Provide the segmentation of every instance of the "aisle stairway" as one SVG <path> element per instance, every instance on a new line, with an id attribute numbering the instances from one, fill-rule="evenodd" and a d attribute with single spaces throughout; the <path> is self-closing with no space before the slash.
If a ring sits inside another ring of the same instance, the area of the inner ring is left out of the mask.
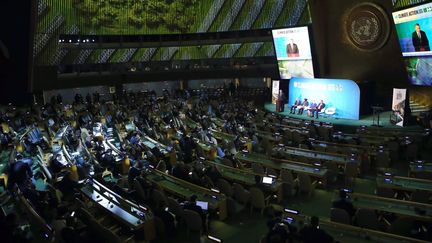
<path id="1" fill-rule="evenodd" d="M 412 100 L 410 100 L 410 106 L 412 114 L 412 115 L 416 116 L 418 115 L 422 112 L 426 112 L 430 110 L 432 108 L 419 104 Z"/>

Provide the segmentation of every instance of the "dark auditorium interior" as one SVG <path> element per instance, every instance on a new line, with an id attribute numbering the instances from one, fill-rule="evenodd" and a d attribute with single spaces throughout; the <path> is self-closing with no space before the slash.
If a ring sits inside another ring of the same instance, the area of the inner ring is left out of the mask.
<path id="1" fill-rule="evenodd" d="M 123 242 L 128 243 L 370 243 L 432 243 L 432 42 L 432 0 L 422 0 L 1 0 L 0 5 L 0 208 L 0 241 L 6 243 L 48 242 L 71 243 Z"/>

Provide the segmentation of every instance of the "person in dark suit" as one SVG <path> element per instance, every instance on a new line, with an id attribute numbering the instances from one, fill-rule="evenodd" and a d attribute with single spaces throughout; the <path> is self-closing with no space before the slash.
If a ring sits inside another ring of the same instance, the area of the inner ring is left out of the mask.
<path id="1" fill-rule="evenodd" d="M 344 190 L 340 190 L 339 195 L 339 199 L 334 201 L 333 200 L 332 206 L 333 208 L 337 208 L 345 210 L 351 217 L 353 217 L 356 211 L 352 203 L 348 198 L 347 200 L 347 195 L 345 191 Z"/>
<path id="2" fill-rule="evenodd" d="M 322 99 L 318 105 L 317 105 L 315 109 L 311 111 L 312 113 L 311 117 L 312 116 L 313 118 L 314 114 L 315 112 L 315 116 L 318 120 L 318 114 L 321 110 L 325 108 L 325 104 Z"/>
<path id="3" fill-rule="evenodd" d="M 288 57 L 299 57 L 299 50 L 297 44 L 295 44 L 293 38 L 292 40 L 291 38 L 290 43 L 287 44 L 286 49 Z"/>
<path id="4" fill-rule="evenodd" d="M 297 107 L 301 105 L 301 101 L 298 99 L 296 99 L 294 104 L 292 105 L 291 109 L 290 114 L 295 114 L 295 112 L 297 108 Z"/>
<path id="5" fill-rule="evenodd" d="M 302 104 L 300 105 L 302 106 L 298 106 L 299 110 L 298 109 L 298 114 L 301 115 L 303 114 L 304 109 L 308 107 L 309 105 L 308 99 L 306 98 L 305 98 Z"/>
<path id="6" fill-rule="evenodd" d="M 329 243 L 334 241 L 332 236 L 331 236 L 323 230 L 319 228 L 319 218 L 315 216 L 314 215 L 311 219 L 310 225 L 306 226 L 302 229 L 300 231 L 300 235 L 303 241 L 303 243 L 314 243 L 318 242 L 325 243 Z"/>
<path id="7" fill-rule="evenodd" d="M 282 90 L 281 89 L 279 95 L 278 99 L 280 103 L 280 112 L 284 112 L 285 103 L 286 101 L 286 97 Z"/>
<path id="8" fill-rule="evenodd" d="M 415 25 L 415 30 L 412 34 L 412 42 L 416 52 L 429 51 L 430 51 L 430 48 L 428 38 L 425 32 L 420 29 L 420 25 L 418 24 Z"/>

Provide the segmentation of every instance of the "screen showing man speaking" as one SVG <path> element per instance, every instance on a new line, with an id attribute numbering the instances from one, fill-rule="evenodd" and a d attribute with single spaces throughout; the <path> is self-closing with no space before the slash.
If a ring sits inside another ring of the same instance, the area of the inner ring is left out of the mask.
<path id="1" fill-rule="evenodd" d="M 295 28 L 277 29 L 272 31 L 273 38 L 280 75 L 281 79 L 290 79 L 293 77 L 314 78 L 312 55 L 308 27 L 293 27 Z"/>
<path id="2" fill-rule="evenodd" d="M 405 9 L 393 13 L 393 17 L 402 53 L 406 66 L 410 82 L 415 85 L 432 85 L 432 53 L 430 43 L 432 36 L 432 3 L 428 3 L 421 5 Z"/>
<path id="3" fill-rule="evenodd" d="M 432 55 L 429 42 L 432 35 L 432 3 L 427 4 L 398 11 L 393 13 L 393 18 L 395 23 L 398 36 L 403 56 L 407 57 L 418 56 Z"/>

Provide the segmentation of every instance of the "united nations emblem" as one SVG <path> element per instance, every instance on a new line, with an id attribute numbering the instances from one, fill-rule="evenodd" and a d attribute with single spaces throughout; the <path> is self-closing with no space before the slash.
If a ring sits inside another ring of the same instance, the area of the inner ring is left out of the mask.
<path id="1" fill-rule="evenodd" d="M 352 8 L 346 18 L 345 29 L 349 41 L 356 47 L 365 51 L 375 51 L 381 48 L 387 41 L 390 34 L 390 24 L 389 19 L 385 11 L 378 5 L 371 3 L 362 3 Z"/>

